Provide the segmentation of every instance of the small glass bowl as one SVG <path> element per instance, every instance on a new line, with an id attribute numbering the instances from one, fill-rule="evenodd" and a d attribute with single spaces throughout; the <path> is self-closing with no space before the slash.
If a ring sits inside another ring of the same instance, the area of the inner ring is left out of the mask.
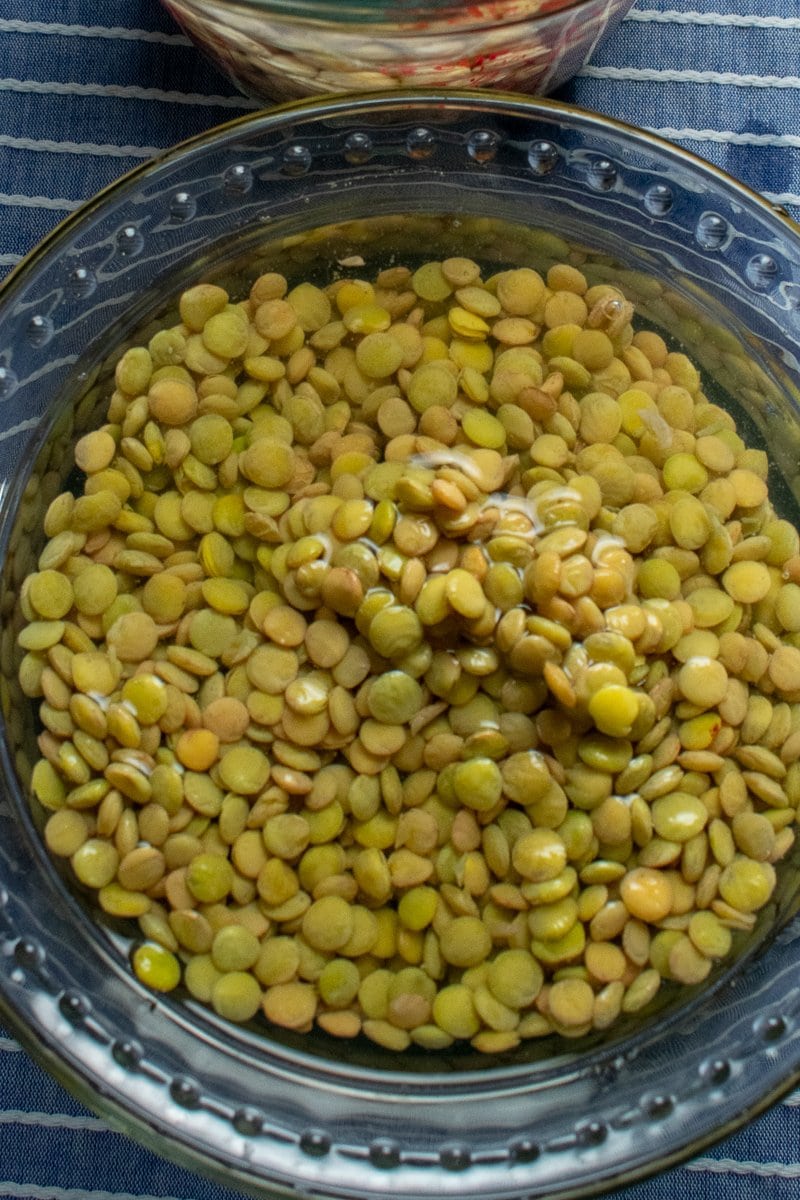
<path id="1" fill-rule="evenodd" d="M 596 47 L 631 6 L 632 0 L 493 0 L 475 5 L 451 0 L 279 0 L 161 0 L 171 15 L 242 91 L 259 99 L 289 99 L 325 93 L 359 92 L 410 87 L 508 88 L 532 94 L 548 94 L 576 74 Z"/>
<path id="2" fill-rule="evenodd" d="M 787 923 L 800 906 L 798 855 L 779 869 L 779 886 L 751 934 L 699 989 L 663 987 L 655 1004 L 609 1031 L 575 1043 L 551 1037 L 493 1057 L 470 1050 L 394 1055 L 372 1044 L 226 1024 L 182 994 L 154 995 L 137 982 L 129 965 L 132 930 L 99 915 L 47 854 L 25 787 L 36 751 L 33 707 L 16 685 L 19 586 L 36 562 L 43 509 L 65 483 L 75 439 L 95 420 L 118 355 L 171 307 L 183 286 L 217 278 L 239 295 L 266 268 L 303 278 L 461 253 L 491 265 L 547 265 L 569 257 L 594 281 L 618 280 L 646 318 L 702 365 L 706 389 L 738 415 L 750 442 L 768 448 L 777 504 L 796 521 L 800 438 L 800 235 L 787 219 L 730 177 L 650 135 L 568 106 L 486 93 L 423 92 L 326 100 L 245 118 L 191 141 L 129 175 L 68 219 L 11 274 L 0 293 L 0 430 L 6 467 L 0 482 L 1 660 L 0 1017 L 45 1067 L 115 1126 L 168 1157 L 261 1196 L 518 1199 L 588 1195 L 676 1162 L 743 1123 L 800 1079 L 800 990 L 797 986 L 797 928 Z"/>

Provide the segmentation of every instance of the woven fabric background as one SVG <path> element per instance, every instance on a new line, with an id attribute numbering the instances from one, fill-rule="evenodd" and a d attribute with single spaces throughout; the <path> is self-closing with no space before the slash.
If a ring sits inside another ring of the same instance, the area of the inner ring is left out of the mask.
<path id="1" fill-rule="evenodd" d="M 164 147 L 257 106 L 241 96 L 201 58 L 155 0 L 59 0 L 0 0 L 0 276 L 7 272 L 59 220 L 116 177 Z M 655 131 L 724 168 L 800 220 L 800 0 L 693 0 L 640 0 L 613 38 L 597 50 L 593 60 L 559 96 Z M 79 1105 L 32 1062 L 14 1041 L 0 1032 L 0 1200 L 236 1200 L 238 1194 L 180 1169 L 129 1142 Z M 727 1200 L 794 1200 L 800 1192 L 800 1093 L 793 1094 L 741 1131 L 687 1164 L 612 1195 L 618 1200 L 673 1200 L 677 1196 Z"/>

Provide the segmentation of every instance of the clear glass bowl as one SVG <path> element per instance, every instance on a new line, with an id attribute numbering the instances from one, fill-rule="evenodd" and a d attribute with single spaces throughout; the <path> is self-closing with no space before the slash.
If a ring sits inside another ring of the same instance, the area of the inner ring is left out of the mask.
<path id="1" fill-rule="evenodd" d="M 242 91 L 260 99 L 287 99 L 320 94 L 410 87 L 509 88 L 536 95 L 551 92 L 578 72 L 594 49 L 631 6 L 632 0 L 490 0 L 476 5 L 449 0 L 283 0 L 162 0 L 169 13 Z"/>
<path id="2" fill-rule="evenodd" d="M 131 929 L 98 916 L 47 855 L 24 788 L 35 752 L 33 707 L 16 688 L 17 589 L 35 562 L 41 511 L 65 480 L 73 441 L 93 419 L 118 354 L 193 281 L 218 278 L 236 290 L 265 268 L 323 277 L 346 261 L 385 265 L 395 257 L 469 253 L 486 263 L 546 265 L 569 254 L 593 280 L 618 279 L 646 316 L 701 363 L 708 388 L 745 423 L 748 438 L 769 449 L 775 494 L 786 514 L 798 519 L 800 236 L 788 220 L 731 178 L 656 138 L 568 106 L 498 95 L 437 92 L 329 100 L 245 118 L 195 139 L 132 173 L 66 221 L 12 273 L 0 293 L 0 437 L 3 447 L 0 596 L 3 802 L 0 847 L 0 1016 L 49 1071 L 116 1126 L 169 1157 L 259 1195 L 527 1198 L 587 1195 L 671 1164 L 737 1127 L 800 1079 L 800 990 L 797 986 L 797 930 L 787 923 L 800 906 L 798 858 L 781 866 L 779 887 L 753 932 L 699 990 L 663 988 L 654 1006 L 606 1033 L 577 1043 L 550 1038 L 493 1058 L 458 1051 L 394 1055 L 374 1045 L 227 1025 L 182 996 L 157 997 L 138 983 L 129 967 Z"/>

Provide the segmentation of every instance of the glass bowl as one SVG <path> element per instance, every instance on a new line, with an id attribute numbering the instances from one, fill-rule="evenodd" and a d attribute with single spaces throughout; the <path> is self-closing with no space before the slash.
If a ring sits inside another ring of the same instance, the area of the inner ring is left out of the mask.
<path id="1" fill-rule="evenodd" d="M 172 16 L 243 92 L 260 99 L 288 99 L 321 94 L 412 87 L 509 88 L 533 94 L 547 94 L 579 71 L 600 40 L 610 32 L 631 6 L 632 0 L 493 0 L 475 5 L 443 0 L 421 3 L 417 0 L 161 0 Z"/>
<path id="2" fill-rule="evenodd" d="M 569 106 L 492 94 L 410 92 L 294 105 L 232 123 L 176 148 L 127 176 L 66 221 L 11 274 L 0 293 L 0 415 L 4 462 L 0 532 L 1 590 L 3 835 L 0 848 L 0 1015 L 39 1062 L 116 1127 L 177 1161 L 258 1195 L 528 1198 L 586 1195 L 626 1183 L 686 1156 L 742 1124 L 800 1079 L 800 989 L 797 984 L 796 930 L 788 922 L 800 905 L 797 857 L 782 864 L 778 888 L 750 935 L 700 988 L 663 989 L 649 1009 L 579 1043 L 552 1037 L 491 1057 L 466 1049 L 396 1055 L 371 1044 L 227 1024 L 182 995 L 160 996 L 145 990 L 130 970 L 131 929 L 98 914 L 47 854 L 40 836 L 42 817 L 25 796 L 35 745 L 35 713 L 17 686 L 18 588 L 36 561 L 42 510 L 64 484 L 75 438 L 93 421 L 120 353 L 195 280 L 218 279 L 242 295 L 249 279 L 268 268 L 303 277 L 424 256 L 465 253 L 487 264 L 546 265 L 569 255 L 594 280 L 617 279 L 647 318 L 700 363 L 710 392 L 739 415 L 751 441 L 769 451 L 773 490 L 785 514 L 798 518 L 800 236 L 789 220 L 725 174 L 650 135 Z"/>

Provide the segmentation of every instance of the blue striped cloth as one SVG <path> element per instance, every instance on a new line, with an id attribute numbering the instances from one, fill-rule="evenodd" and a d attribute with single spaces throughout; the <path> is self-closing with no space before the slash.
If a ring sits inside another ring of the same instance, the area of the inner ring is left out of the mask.
<path id="1" fill-rule="evenodd" d="M 242 97 L 202 59 L 154 0 L 107 0 L 102 6 L 87 0 L 0 0 L 0 275 L 4 274 L 61 218 L 118 175 L 165 147 L 256 106 Z M 564 98 L 653 130 L 728 170 L 800 220 L 800 5 L 797 0 L 724 0 L 699 12 L 685 0 L 640 0 L 611 41 L 597 50 L 593 60 L 561 94 Z M 29 1060 L 10 1037 L 0 1035 L 0 1200 L 236 1200 L 238 1194 L 184 1171 L 128 1142 L 83 1108 Z M 800 1187 L 800 1091 L 739 1132 L 688 1164 L 614 1194 L 617 1200 L 670 1200 L 677 1195 L 724 1200 L 794 1200 Z"/>

